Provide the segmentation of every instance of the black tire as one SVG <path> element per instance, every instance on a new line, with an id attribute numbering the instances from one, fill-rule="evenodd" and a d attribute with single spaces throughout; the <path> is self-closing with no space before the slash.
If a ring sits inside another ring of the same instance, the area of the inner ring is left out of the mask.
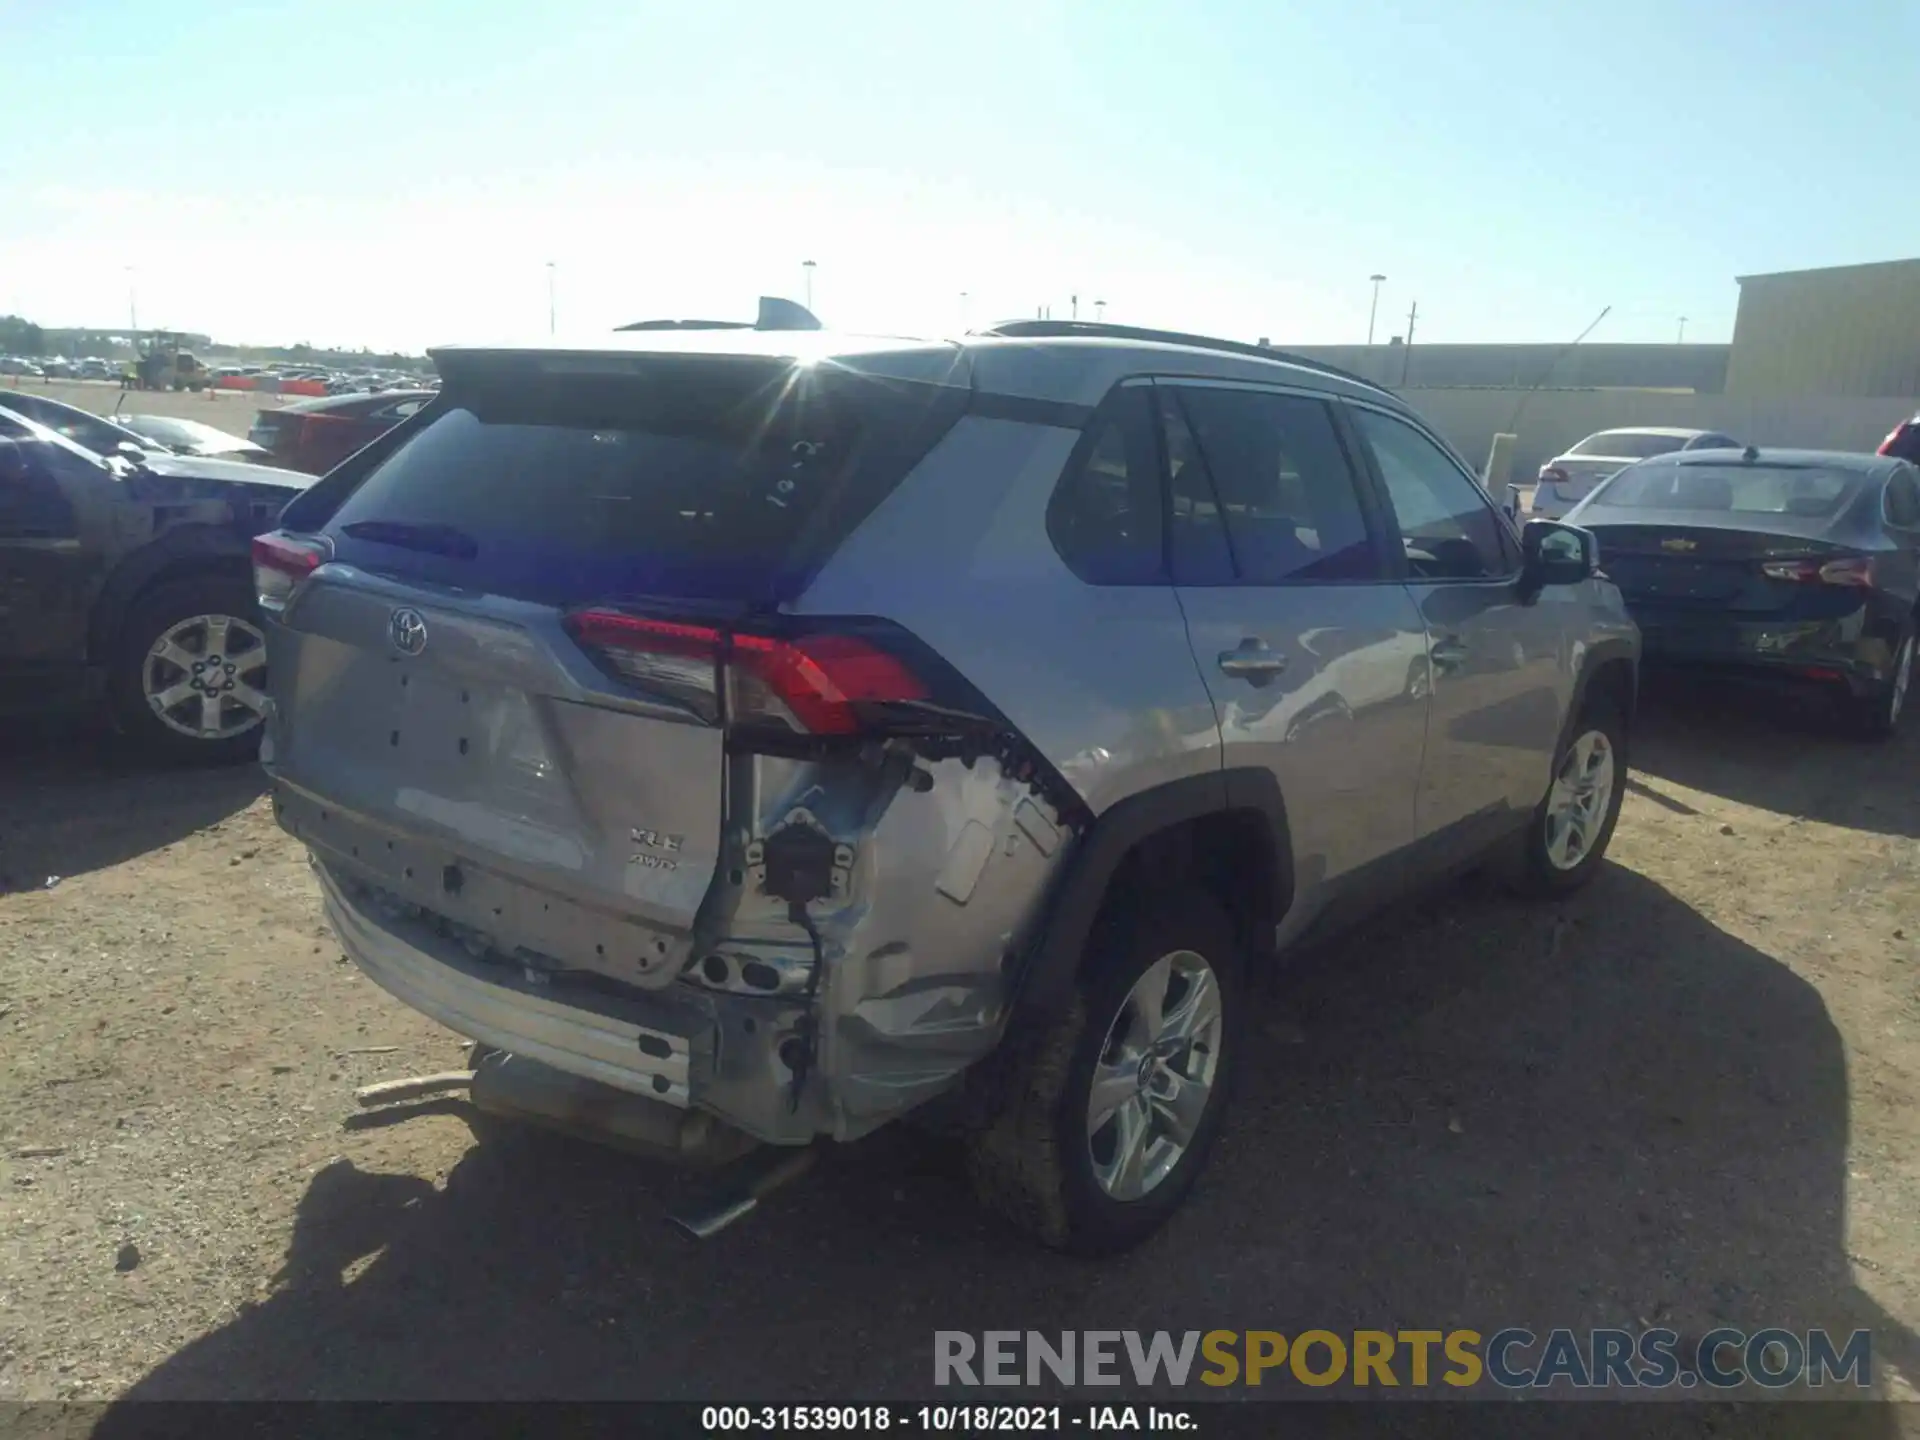
<path id="1" fill-rule="evenodd" d="M 1862 738 L 1874 741 L 1888 741 L 1898 732 L 1906 710 L 1916 643 L 1915 627 L 1910 620 L 1895 643 L 1894 679 L 1866 696 L 1846 697 L 1843 703 L 1843 718 L 1849 729 Z"/>
<path id="2" fill-rule="evenodd" d="M 223 616 L 245 625 L 255 637 L 262 633 L 251 581 L 235 576 L 208 574 L 163 583 L 143 592 L 132 601 L 108 669 L 108 698 L 117 727 L 132 742 L 155 756 L 178 762 L 218 765 L 242 763 L 257 758 L 262 726 L 257 720 L 246 730 L 214 737 L 192 736 L 168 724 L 149 701 L 145 682 L 150 654 L 156 644 L 190 616 Z M 184 684 L 193 679 L 184 667 L 174 667 Z M 247 671 L 259 686 L 264 684 L 264 671 Z"/>
<path id="3" fill-rule="evenodd" d="M 1496 869 L 1507 885 L 1517 893 L 1531 897 L 1552 898 L 1570 894 L 1591 882 L 1601 866 L 1615 828 L 1628 780 L 1626 730 L 1620 710 L 1609 696 L 1588 700 L 1556 752 L 1550 785 L 1524 831 L 1511 845 Z M 1605 738 L 1612 760 L 1611 784 L 1598 831 L 1580 851 L 1576 863 L 1565 867 L 1555 862 L 1551 849 L 1556 826 L 1552 810 L 1557 785 L 1569 758 L 1586 736 L 1596 732 Z"/>
<path id="4" fill-rule="evenodd" d="M 1112 1254 L 1142 1242 L 1172 1216 L 1202 1171 L 1229 1104 L 1243 1005 L 1243 961 L 1233 926 L 1217 902 L 1203 892 L 1193 891 L 1107 917 L 1097 926 L 1071 1005 L 1059 1019 L 1009 1033 L 1005 1102 L 992 1124 L 967 1140 L 968 1170 L 978 1200 L 1050 1248 L 1086 1255 Z M 1160 959 L 1183 950 L 1202 957 L 1218 984 L 1220 1019 L 1212 1082 L 1192 1138 L 1166 1175 L 1137 1199 L 1121 1200 L 1105 1192 L 1095 1174 L 1094 1145 L 1109 1132 L 1103 1127 L 1090 1137 L 1088 1107 L 1095 1069 L 1137 981 Z"/>

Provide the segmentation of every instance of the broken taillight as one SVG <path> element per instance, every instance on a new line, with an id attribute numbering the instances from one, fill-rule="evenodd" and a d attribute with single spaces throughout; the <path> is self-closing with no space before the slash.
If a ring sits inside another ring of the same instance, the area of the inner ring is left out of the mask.
<path id="1" fill-rule="evenodd" d="M 605 610 L 587 610 L 568 615 L 565 625 L 574 639 L 610 672 L 645 689 L 661 692 L 712 722 L 720 719 L 722 694 L 729 723 L 774 722 L 793 730 L 820 735 L 849 735 L 861 731 L 861 705 L 926 700 L 928 688 L 904 662 L 861 637 L 828 631 L 783 638 Z"/>
<path id="2" fill-rule="evenodd" d="M 275 614 L 280 612 L 299 584 L 328 559 L 329 550 L 325 542 L 296 538 L 280 532 L 256 537 L 252 543 L 252 560 L 257 600 L 262 610 Z"/>

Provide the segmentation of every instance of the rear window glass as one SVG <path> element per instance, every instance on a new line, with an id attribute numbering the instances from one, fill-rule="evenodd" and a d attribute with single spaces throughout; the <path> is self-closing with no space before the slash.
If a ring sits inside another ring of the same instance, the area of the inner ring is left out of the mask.
<path id="1" fill-rule="evenodd" d="M 1638 432 L 1606 432 L 1583 439 L 1567 454 L 1574 456 L 1595 456 L 1639 459 L 1679 451 L 1686 443 L 1687 438 Z"/>
<path id="2" fill-rule="evenodd" d="M 339 558 L 376 570 L 556 603 L 642 596 L 772 601 L 792 597 L 808 574 L 918 461 L 964 407 L 964 392 L 737 361 L 618 377 L 499 376 L 449 389 L 430 420 L 381 462 L 344 500 L 327 525 Z"/>
<path id="3" fill-rule="evenodd" d="M 1666 464 L 1628 469 L 1617 475 L 1592 503 L 1609 507 L 1732 511 L 1744 513 L 1779 514 L 1816 518 L 1834 515 L 1853 492 L 1858 478 L 1843 471 L 1808 468 L 1684 465 Z"/>

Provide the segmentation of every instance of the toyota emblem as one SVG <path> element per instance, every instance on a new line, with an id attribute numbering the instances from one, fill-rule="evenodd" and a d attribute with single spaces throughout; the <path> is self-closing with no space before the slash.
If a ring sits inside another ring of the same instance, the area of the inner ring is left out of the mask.
<path id="1" fill-rule="evenodd" d="M 427 628 L 424 618 L 419 611 L 410 607 L 403 607 L 392 611 L 389 622 L 389 638 L 396 649 L 407 655 L 418 655 L 423 651 L 427 640 Z"/>

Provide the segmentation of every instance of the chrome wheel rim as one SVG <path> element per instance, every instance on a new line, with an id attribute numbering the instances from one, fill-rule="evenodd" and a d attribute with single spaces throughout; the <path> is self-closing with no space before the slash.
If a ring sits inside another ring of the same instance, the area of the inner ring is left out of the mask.
<path id="1" fill-rule="evenodd" d="M 1888 719 L 1890 726 L 1897 723 L 1901 716 L 1910 684 L 1915 642 L 1913 637 L 1909 636 L 1903 641 L 1897 659 L 1894 681 L 1890 697 Z"/>
<path id="2" fill-rule="evenodd" d="M 1088 1151 L 1094 1177 L 1104 1194 L 1122 1202 L 1140 1199 L 1165 1182 L 1192 1144 L 1210 1101 L 1219 1066 L 1223 1016 L 1219 982 L 1207 961 L 1197 953 L 1181 949 L 1159 958 L 1135 982 L 1110 1024 L 1092 1076 L 1087 1111 Z"/>
<path id="3" fill-rule="evenodd" d="M 1578 736 L 1565 756 L 1548 797 L 1546 820 L 1546 852 L 1550 864 L 1559 871 L 1571 871 L 1589 857 L 1604 825 L 1615 783 L 1615 762 L 1611 742 L 1605 733 L 1594 729 Z"/>
<path id="4" fill-rule="evenodd" d="M 156 717 L 174 732 L 198 740 L 215 741 L 231 738 L 260 725 L 265 713 L 265 635 L 254 625 L 235 616 L 208 614 L 179 620 L 156 640 L 143 661 L 141 679 L 144 698 Z"/>

